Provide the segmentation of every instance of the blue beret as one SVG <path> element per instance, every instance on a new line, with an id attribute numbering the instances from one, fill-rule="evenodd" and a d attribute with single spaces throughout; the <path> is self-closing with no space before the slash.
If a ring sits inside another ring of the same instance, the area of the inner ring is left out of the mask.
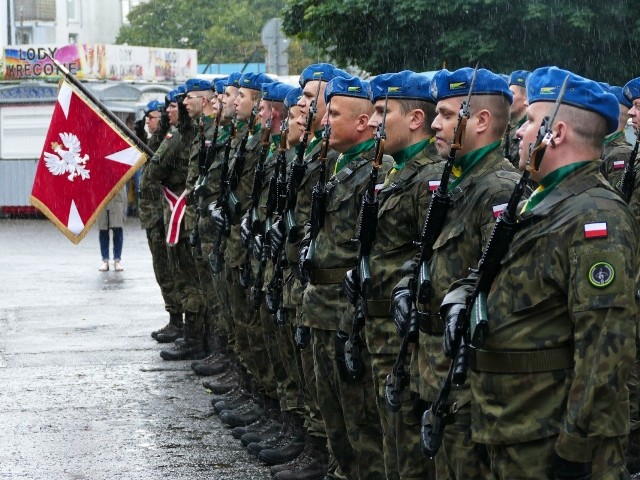
<path id="1" fill-rule="evenodd" d="M 431 91 L 432 95 L 437 101 L 448 98 L 468 95 L 471 83 L 473 77 L 474 69 L 469 67 L 465 67 L 452 72 L 446 69 L 444 69 L 436 73 L 431 83 Z M 486 69 L 478 69 L 477 75 L 473 89 L 472 95 L 502 95 L 508 99 L 511 104 L 513 100 L 513 96 L 506 81 L 498 75 Z"/>
<path id="2" fill-rule="evenodd" d="M 164 104 L 156 100 L 153 100 L 147 104 L 144 111 L 145 115 L 150 113 L 154 111 L 161 111 L 164 106 Z"/>
<path id="3" fill-rule="evenodd" d="M 623 88 L 619 86 L 613 86 L 605 82 L 598 82 L 601 87 L 602 87 L 604 91 L 607 91 L 615 96 L 619 104 L 626 106 L 628 108 L 632 108 L 632 103 L 626 99 L 623 93 Z"/>
<path id="4" fill-rule="evenodd" d="M 179 96 L 184 95 L 185 91 L 185 87 L 184 85 L 180 85 L 175 89 L 168 92 L 166 96 L 166 101 L 167 99 L 169 103 L 173 103 L 177 102 Z"/>
<path id="5" fill-rule="evenodd" d="M 355 76 L 347 78 L 341 77 L 336 77 L 329 81 L 326 87 L 324 94 L 325 102 L 328 103 L 333 96 L 346 96 L 367 99 L 371 99 L 371 88 L 369 82 L 368 82 Z"/>
<path id="6" fill-rule="evenodd" d="M 218 94 L 223 94 L 226 86 L 227 84 L 228 77 L 224 77 L 214 80 L 212 83 L 212 90 L 213 90 Z"/>
<path id="7" fill-rule="evenodd" d="M 284 104 L 287 109 L 290 109 L 291 107 L 296 105 L 302 96 L 302 87 L 295 87 L 288 92 L 284 100 Z"/>
<path id="8" fill-rule="evenodd" d="M 624 97 L 630 102 L 632 102 L 636 99 L 640 97 L 640 77 L 634 79 L 627 82 L 623 88 Z"/>
<path id="9" fill-rule="evenodd" d="M 211 89 L 211 82 L 203 79 L 195 78 L 191 78 L 193 79 L 188 79 L 185 83 L 186 92 L 197 91 L 203 91 Z"/>
<path id="10" fill-rule="evenodd" d="M 328 82 L 336 77 L 344 77 L 346 78 L 351 76 L 346 72 L 328 63 L 319 63 L 310 65 L 303 70 L 298 81 L 300 85 L 303 89 L 308 81 L 317 80 L 322 79 L 320 80 Z"/>
<path id="11" fill-rule="evenodd" d="M 284 102 L 287 95 L 294 87 L 285 83 L 279 82 L 275 82 L 267 83 L 263 84 L 262 89 L 262 99 L 268 101 Z"/>
<path id="12" fill-rule="evenodd" d="M 372 102 L 387 97 L 394 99 L 409 99 L 422 100 L 435 103 L 430 91 L 430 82 L 426 75 L 419 74 L 409 70 L 406 70 L 398 73 L 387 73 L 376 76 L 370 83 L 370 87 L 372 92 Z"/>
<path id="13" fill-rule="evenodd" d="M 232 86 L 238 88 L 240 87 L 240 78 L 242 77 L 242 73 L 238 72 L 234 72 L 228 76 L 226 86 Z"/>
<path id="14" fill-rule="evenodd" d="M 255 90 L 261 91 L 262 85 L 266 83 L 270 83 L 274 81 L 271 77 L 263 73 L 256 74 L 256 73 L 249 72 L 242 75 L 239 81 L 239 88 L 247 88 Z"/>
<path id="15" fill-rule="evenodd" d="M 602 116 L 606 121 L 609 134 L 616 131 L 618 127 L 619 107 L 618 102 L 614 95 L 606 91 L 596 82 L 559 68 L 554 66 L 538 68 L 532 73 L 527 84 L 527 94 L 529 105 L 540 101 L 555 102 L 565 79 L 568 74 L 569 78 L 562 103 L 568 105 L 594 112 Z"/>
<path id="16" fill-rule="evenodd" d="M 524 70 L 514 70 L 510 75 L 508 81 L 508 85 L 514 85 L 526 88 L 526 82 L 528 78 L 531 74 L 531 72 Z"/>

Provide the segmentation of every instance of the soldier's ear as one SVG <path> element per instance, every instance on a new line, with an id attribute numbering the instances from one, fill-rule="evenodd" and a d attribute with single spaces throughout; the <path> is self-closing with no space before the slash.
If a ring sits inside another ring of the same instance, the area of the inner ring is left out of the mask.
<path id="1" fill-rule="evenodd" d="M 410 129 L 413 131 L 420 129 L 423 125 L 426 120 L 425 112 L 421 109 L 415 109 L 410 112 Z"/>
<path id="2" fill-rule="evenodd" d="M 356 131 L 361 132 L 365 130 L 370 130 L 369 123 L 369 119 L 370 119 L 369 115 L 363 113 L 357 116 Z"/>

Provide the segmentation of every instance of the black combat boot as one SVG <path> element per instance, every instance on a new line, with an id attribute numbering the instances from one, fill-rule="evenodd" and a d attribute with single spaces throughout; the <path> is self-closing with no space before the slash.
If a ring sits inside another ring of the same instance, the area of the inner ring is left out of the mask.
<path id="1" fill-rule="evenodd" d="M 273 478 L 279 480 L 321 480 L 325 478 L 328 468 L 329 456 L 325 447 L 321 446 L 317 446 L 307 443 L 305 450 L 300 456 L 299 460 L 293 463 L 291 468 L 286 470 L 282 470 L 276 473 Z"/>
<path id="2" fill-rule="evenodd" d="M 282 444 L 272 448 L 262 449 L 258 455 L 258 459 L 271 465 L 286 463 L 292 461 L 301 454 L 305 446 L 305 433 L 302 424 L 302 420 L 297 417 L 293 417 L 291 430 L 287 441 L 283 446 Z"/>
<path id="3" fill-rule="evenodd" d="M 250 425 L 260 419 L 265 413 L 263 407 L 259 404 L 253 401 L 233 410 L 225 410 L 219 413 L 221 422 L 230 427 L 234 427 Z"/>
<path id="4" fill-rule="evenodd" d="M 170 313 L 170 319 L 168 324 L 164 327 L 156 331 L 152 332 L 151 336 L 160 343 L 170 343 L 183 336 L 184 332 L 182 313 Z"/>
<path id="5" fill-rule="evenodd" d="M 292 427 L 292 419 L 288 414 L 283 414 L 282 418 L 283 420 L 281 430 L 270 437 L 262 440 L 259 442 L 249 443 L 247 446 L 247 451 L 252 454 L 257 456 L 262 450 L 269 448 L 275 448 L 283 446 L 290 442 Z"/>
<path id="6" fill-rule="evenodd" d="M 187 360 L 202 359 L 206 357 L 206 352 L 204 347 L 204 343 L 201 332 L 197 332 L 195 326 L 195 318 L 198 314 L 195 312 L 186 312 L 185 319 L 184 342 L 174 346 L 172 349 L 164 349 L 160 352 L 160 356 L 165 360 L 173 361 L 174 360 Z"/>
<path id="7" fill-rule="evenodd" d="M 261 426 L 253 430 L 251 426 L 243 428 L 246 432 L 239 437 L 243 446 L 247 446 L 251 443 L 257 443 L 267 439 L 280 432 L 283 428 L 283 424 L 275 419 L 269 418 L 265 415 L 257 424 Z M 236 435 L 236 431 L 244 427 L 237 427 L 233 431 L 234 438 Z"/>

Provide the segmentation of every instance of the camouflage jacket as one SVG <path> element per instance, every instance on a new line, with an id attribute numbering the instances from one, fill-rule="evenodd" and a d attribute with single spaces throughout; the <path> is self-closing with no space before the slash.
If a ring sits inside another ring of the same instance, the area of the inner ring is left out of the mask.
<path id="1" fill-rule="evenodd" d="M 239 208 L 241 213 L 237 216 L 231 215 L 231 232 L 227 242 L 227 246 L 225 252 L 225 263 L 231 267 L 238 267 L 242 264 L 245 254 L 245 249 L 242 247 L 240 237 L 240 221 L 243 215 L 249 208 L 251 204 L 251 198 L 250 198 L 254 175 L 255 166 L 258 160 L 260 153 L 260 142 L 259 125 L 257 125 L 247 139 L 246 148 L 246 155 L 241 169 L 237 165 L 240 149 L 240 143 L 229 166 L 230 183 L 232 187 L 232 191 L 237 197 L 240 203 Z"/>
<path id="2" fill-rule="evenodd" d="M 369 318 L 364 329 L 368 350 L 373 353 L 397 353 L 401 340 L 398 336 L 390 316 L 390 299 L 392 291 L 402 276 L 402 266 L 416 254 L 415 241 L 420 238 L 421 229 L 431 200 L 432 188 L 440 179 L 444 164 L 438 155 L 434 143 L 429 143 L 427 147 L 419 152 L 405 164 L 403 168 L 387 176 L 385 184 L 378 194 L 379 205 L 377 230 L 370 258 L 371 275 L 373 286 L 372 299 L 368 301 Z M 373 304 L 385 305 L 374 309 Z"/>
<path id="3" fill-rule="evenodd" d="M 190 146 L 189 161 L 189 169 L 187 179 L 187 186 L 192 193 L 200 177 L 200 151 L 203 146 L 202 143 L 204 136 L 204 143 L 205 155 L 210 146 L 206 143 L 211 141 L 215 132 L 215 120 L 212 116 L 204 116 L 193 122 L 195 134 Z"/>
<path id="4" fill-rule="evenodd" d="M 139 216 L 142 228 L 147 229 L 152 228 L 163 221 L 163 204 L 165 203 L 161 189 L 157 183 L 152 187 L 147 188 L 146 184 L 150 181 L 146 178 L 150 159 L 142 167 L 142 171 L 140 179 L 139 212 Z M 151 150 L 155 152 L 164 139 L 166 135 L 160 135 L 160 132 L 155 132 L 149 139 L 147 145 Z"/>
<path id="5" fill-rule="evenodd" d="M 358 244 L 352 241 L 356 236 L 358 217 L 364 195 L 368 187 L 371 170 L 371 162 L 375 154 L 374 142 L 370 147 L 340 169 L 338 173 L 331 176 L 326 185 L 327 194 L 326 209 L 323 225 L 316 238 L 309 283 L 304 290 L 303 303 L 303 319 L 305 325 L 319 329 L 336 331 L 343 320 L 351 324 L 351 315 L 345 316 L 350 310 L 350 305 L 342 290 L 342 283 L 345 271 L 356 266 L 358 257 Z M 378 181 L 381 185 L 393 161 L 391 157 L 385 155 L 378 176 Z M 308 243 L 310 239 L 310 224 L 305 225 L 305 237 L 302 243 Z"/>
<path id="6" fill-rule="evenodd" d="M 425 312 L 430 313 L 431 325 L 436 327 L 433 335 L 421 331 L 417 359 L 420 376 L 418 390 L 423 400 L 434 401 L 440 381 L 446 377 L 450 361 L 444 357 L 442 350 L 443 323 L 438 314 L 439 309 L 446 292 L 454 281 L 467 275 L 470 269 L 476 267 L 493 228 L 495 220 L 508 201 L 520 176 L 509 162 L 503 158 L 502 151 L 499 147 L 490 151 L 469 171 L 455 188 L 451 192 L 451 203 L 443 229 L 435 242 L 429 266 L 433 289 L 431 304 L 422 306 Z M 468 401 L 470 397 L 468 393 L 457 397 L 459 407 L 465 402 L 462 397 Z"/>
<path id="7" fill-rule="evenodd" d="M 204 178 L 199 191 L 199 206 L 204 213 L 210 204 L 218 199 L 221 188 L 221 180 L 222 166 L 224 158 L 226 143 L 229 138 L 231 126 L 227 125 L 219 128 L 218 136 L 216 142 L 213 153 L 214 157 L 212 162 Z M 231 139 L 230 160 L 233 152 L 239 143 L 238 135 Z M 212 148 L 210 145 L 208 148 Z"/>
<path id="8" fill-rule="evenodd" d="M 627 142 L 623 132 L 619 132 L 610 138 L 605 140 L 601 157 L 602 162 L 601 171 L 612 186 L 616 187 L 621 180 L 626 166 L 630 158 L 631 153 L 633 149 Z"/>
<path id="9" fill-rule="evenodd" d="M 598 172 L 599 165 L 594 162 L 570 174 L 530 211 L 521 215 L 520 225 L 488 296 L 489 335 L 481 352 L 491 357 L 509 351 L 527 352 L 556 349 L 568 352 L 568 365 L 533 373 L 529 367 L 525 373 L 492 373 L 471 369 L 469 378 L 472 394 L 472 434 L 475 441 L 490 444 L 513 444 L 556 436 L 555 450 L 562 458 L 577 462 L 590 462 L 593 449 L 603 437 L 626 436 L 629 430 L 629 393 L 626 382 L 636 354 L 638 273 L 639 265 L 638 239 L 640 229 L 628 208 Z M 501 361 L 506 370 L 513 368 L 510 361 Z"/>

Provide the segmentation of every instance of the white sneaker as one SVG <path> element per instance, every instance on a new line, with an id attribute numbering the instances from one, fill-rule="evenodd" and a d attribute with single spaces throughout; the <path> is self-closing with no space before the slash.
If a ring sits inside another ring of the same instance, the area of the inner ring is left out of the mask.
<path id="1" fill-rule="evenodd" d="M 102 272 L 105 272 L 109 270 L 109 264 L 107 261 L 103 261 L 99 267 L 98 270 Z"/>
<path id="2" fill-rule="evenodd" d="M 120 262 L 119 261 L 115 261 L 114 264 L 114 270 L 117 271 L 123 271 L 124 269 Z"/>

